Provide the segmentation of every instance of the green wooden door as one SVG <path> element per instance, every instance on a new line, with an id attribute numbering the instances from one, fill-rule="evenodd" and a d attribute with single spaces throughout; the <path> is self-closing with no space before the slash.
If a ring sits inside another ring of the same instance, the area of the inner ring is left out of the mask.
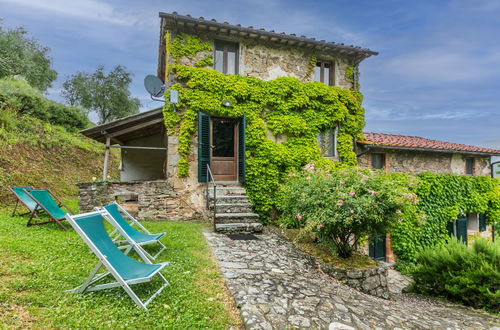
<path id="1" fill-rule="evenodd" d="M 381 261 L 385 261 L 386 259 L 386 244 L 385 235 L 380 235 L 370 238 L 369 249 L 369 255 L 372 259 Z"/>

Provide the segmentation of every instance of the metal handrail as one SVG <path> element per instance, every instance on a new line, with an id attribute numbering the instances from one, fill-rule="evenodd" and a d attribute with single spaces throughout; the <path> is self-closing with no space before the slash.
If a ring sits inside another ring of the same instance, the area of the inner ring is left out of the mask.
<path id="1" fill-rule="evenodd" d="M 206 206 L 209 211 L 210 204 L 209 201 L 209 183 L 212 182 L 214 191 L 213 198 L 213 223 L 214 231 L 216 228 L 216 202 L 217 204 L 216 197 L 216 193 L 217 185 L 214 178 L 210 168 L 209 164 L 207 164 L 207 171 L 206 178 L 207 176 L 206 185 Z"/>

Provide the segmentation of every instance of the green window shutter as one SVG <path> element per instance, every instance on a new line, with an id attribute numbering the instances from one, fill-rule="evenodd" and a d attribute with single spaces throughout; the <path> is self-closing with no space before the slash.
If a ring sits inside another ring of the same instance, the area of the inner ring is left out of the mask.
<path id="1" fill-rule="evenodd" d="M 486 231 L 486 214 L 484 213 L 480 213 L 479 216 L 479 231 L 481 232 Z"/>
<path id="2" fill-rule="evenodd" d="M 240 117 L 240 121 L 238 129 L 239 129 L 238 150 L 238 178 L 240 182 L 245 182 L 246 162 L 246 158 L 245 154 L 246 150 L 246 135 L 245 131 L 246 127 L 246 116 L 244 115 Z"/>
<path id="3" fill-rule="evenodd" d="M 453 221 L 449 221 L 451 222 L 448 222 L 447 226 L 447 230 L 448 234 L 450 237 L 454 237 L 455 222 Z"/>
<path id="4" fill-rule="evenodd" d="M 198 114 L 198 182 L 207 182 L 207 167 L 210 163 L 210 115 L 200 112 Z"/>
<path id="5" fill-rule="evenodd" d="M 467 230 L 467 222 L 468 222 L 466 217 L 461 217 L 457 219 L 457 239 L 467 244 L 468 239 Z"/>

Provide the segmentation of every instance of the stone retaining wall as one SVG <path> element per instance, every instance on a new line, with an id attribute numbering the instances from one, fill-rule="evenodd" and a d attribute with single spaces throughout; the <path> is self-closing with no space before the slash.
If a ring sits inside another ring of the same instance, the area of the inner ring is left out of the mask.
<path id="1" fill-rule="evenodd" d="M 205 217 L 204 208 L 196 207 L 197 203 L 193 203 L 192 199 L 202 199 L 203 189 L 199 190 L 198 195 L 186 193 L 183 189 L 176 189 L 167 181 L 139 181 L 137 182 L 114 182 L 104 183 L 100 182 L 82 183 L 77 184 L 79 191 L 78 195 L 79 201 L 80 212 L 88 212 L 93 210 L 95 206 L 100 206 L 111 203 L 115 201 L 119 203 L 140 220 L 146 219 L 151 220 L 162 220 L 166 219 L 177 220 L 186 220 L 201 219 Z"/>
<path id="2" fill-rule="evenodd" d="M 388 268 L 382 265 L 378 267 L 360 270 L 359 269 L 345 270 L 347 269 L 336 268 L 326 264 L 320 264 L 321 270 L 345 284 L 355 289 L 369 294 L 375 296 L 387 299 L 390 297 L 387 278 L 388 274 Z"/>

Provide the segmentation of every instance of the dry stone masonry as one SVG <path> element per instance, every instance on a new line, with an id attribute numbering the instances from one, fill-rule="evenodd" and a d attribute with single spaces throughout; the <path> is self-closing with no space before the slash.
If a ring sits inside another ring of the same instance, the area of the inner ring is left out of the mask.
<path id="1" fill-rule="evenodd" d="M 326 264 L 319 264 L 322 271 L 345 284 L 360 291 L 382 298 L 389 299 L 390 295 L 388 287 L 388 279 L 387 281 L 388 270 L 386 266 L 382 265 L 378 267 L 366 269 L 352 269 L 348 270 L 340 268 L 336 268 Z"/>
<path id="2" fill-rule="evenodd" d="M 111 182 L 105 183 L 101 182 L 83 183 L 78 184 L 79 192 L 79 206 L 81 212 L 87 212 L 91 211 L 96 207 L 111 203 L 116 201 L 121 204 L 135 216 L 141 220 L 145 219 L 156 220 L 168 219 L 175 220 L 186 220 L 201 219 L 206 216 L 203 212 L 204 208 L 194 208 L 192 200 L 188 199 L 203 199 L 203 190 L 193 193 L 187 193 L 181 189 L 177 189 L 170 183 L 166 181 L 161 180 L 157 181 L 117 182 Z"/>

